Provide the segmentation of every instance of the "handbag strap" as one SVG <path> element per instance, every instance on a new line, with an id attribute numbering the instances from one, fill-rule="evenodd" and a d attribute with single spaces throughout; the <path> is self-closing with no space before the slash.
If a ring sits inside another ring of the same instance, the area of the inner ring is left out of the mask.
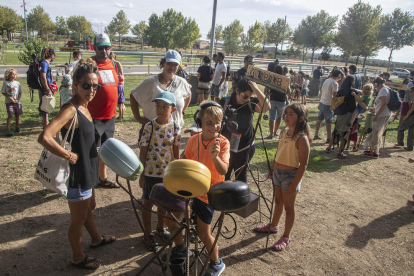
<path id="1" fill-rule="evenodd" d="M 77 110 L 76 108 L 75 114 L 73 118 L 70 126 L 67 131 L 65 136 L 61 143 L 61 146 L 64 147 L 66 140 L 67 142 L 68 135 L 71 129 L 72 131 L 70 140 L 70 144 L 71 146 L 74 134 L 76 128 L 77 114 Z"/>

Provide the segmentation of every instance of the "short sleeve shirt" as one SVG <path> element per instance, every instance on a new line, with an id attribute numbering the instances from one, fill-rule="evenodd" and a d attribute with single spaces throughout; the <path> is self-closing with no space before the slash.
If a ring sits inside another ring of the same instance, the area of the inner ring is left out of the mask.
<path id="1" fill-rule="evenodd" d="M 77 65 L 79 61 L 80 60 L 75 60 L 77 61 L 74 61 L 71 63 L 70 64 L 68 67 L 68 70 L 71 71 L 71 75 L 73 78 L 74 70 L 75 70 Z"/>
<path id="2" fill-rule="evenodd" d="M 49 84 L 53 82 L 53 78 L 51 70 L 51 67 L 50 63 L 45 60 L 42 60 L 40 63 L 41 69 L 40 67 L 40 72 L 42 72 L 46 73 L 46 79 Z"/>
<path id="3" fill-rule="evenodd" d="M 106 119 L 110 119 L 116 116 L 116 109 L 118 101 L 118 85 L 119 81 L 116 70 L 113 65 L 112 61 L 108 58 L 105 62 L 97 62 L 99 78 L 99 83 L 101 86 L 97 91 L 95 96 L 92 101 L 88 103 L 88 109 L 93 119 L 103 120 Z"/>
<path id="4" fill-rule="evenodd" d="M 210 170 L 211 174 L 211 183 L 210 187 L 216 184 L 220 183 L 224 181 L 225 176 L 218 173 L 213 161 L 208 152 L 212 144 L 212 141 L 207 148 L 206 150 L 202 143 L 201 133 L 189 138 L 184 154 L 187 159 L 194 160 L 199 162 L 203 164 Z M 229 141 L 222 135 L 219 137 L 220 141 L 220 151 L 218 156 L 224 163 L 229 164 L 230 152 L 230 146 Z M 204 195 L 197 198 L 207 204 L 208 204 L 208 199 L 207 194 Z"/>
<path id="5" fill-rule="evenodd" d="M 227 68 L 225 63 L 224 62 L 221 64 L 219 63 L 216 68 L 215 71 L 213 78 L 213 84 L 217 85 L 219 84 L 222 77 L 222 73 L 225 72 L 225 73 L 227 72 Z"/>
<path id="6" fill-rule="evenodd" d="M 388 90 L 388 87 L 383 87 L 379 92 L 375 100 L 375 111 L 378 115 L 379 110 L 381 107 L 381 101 L 380 97 L 384 97 L 385 96 L 387 97 L 386 102 L 387 104 L 390 100 L 390 94 Z M 377 116 L 380 117 L 391 116 L 392 114 L 387 105 L 380 115 Z"/>
<path id="7" fill-rule="evenodd" d="M 321 92 L 321 98 L 320 102 L 325 105 L 331 105 L 333 93 L 336 93 L 338 90 L 339 86 L 337 82 L 332 78 L 329 78 L 324 81 Z"/>
<path id="8" fill-rule="evenodd" d="M 145 176 L 162 178 L 166 166 L 174 160 L 172 145 L 179 147 L 181 138 L 180 131 L 180 127 L 171 120 L 168 124 L 158 124 L 155 119 L 146 124 L 144 128 L 141 141 L 139 146 L 147 146 L 147 153 L 145 161 L 145 165 L 144 174 Z"/>
<path id="9" fill-rule="evenodd" d="M 197 72 L 200 73 L 200 81 L 203 82 L 210 82 L 211 80 L 211 75 L 215 74 L 214 73 L 212 68 L 209 66 L 203 65 L 198 68 Z"/>
<path id="10" fill-rule="evenodd" d="M 3 93 L 7 95 L 7 96 L 11 96 L 13 99 L 17 100 L 19 96 L 19 94 L 23 93 L 22 87 L 18 81 L 11 81 L 13 82 L 8 81 L 4 81 L 3 84 L 1 91 L 1 93 Z M 8 97 L 5 97 L 5 102 L 6 104 L 11 103 L 11 102 Z"/>
<path id="11" fill-rule="evenodd" d="M 191 96 L 191 85 L 184 79 L 180 77 L 175 75 L 172 83 L 168 87 L 164 87 L 159 81 L 158 75 L 145 79 L 140 85 L 131 90 L 132 95 L 137 101 L 142 109 L 144 117 L 149 118 L 147 119 L 152 120 L 157 117 L 155 107 L 155 103 L 151 101 L 154 100 L 159 93 L 163 91 L 168 91 L 174 94 L 176 98 L 177 106 L 176 105 L 177 110 L 172 114 L 172 118 L 181 128 L 184 124 L 183 116 L 182 114 L 184 106 L 185 105 L 184 100 Z"/>

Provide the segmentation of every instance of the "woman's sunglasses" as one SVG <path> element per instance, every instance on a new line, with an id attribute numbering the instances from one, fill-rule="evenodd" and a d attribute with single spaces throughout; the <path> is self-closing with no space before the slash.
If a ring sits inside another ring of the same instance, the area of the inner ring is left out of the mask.
<path id="1" fill-rule="evenodd" d="M 250 100 L 251 96 L 249 96 L 245 95 L 242 91 L 240 94 L 243 94 L 242 99 L 245 100 Z"/>
<path id="2" fill-rule="evenodd" d="M 91 87 L 93 87 L 93 90 L 96 91 L 102 86 L 98 84 L 94 84 L 92 85 L 89 83 L 83 83 L 82 85 L 83 89 L 88 90 L 90 90 Z"/>
<path id="3" fill-rule="evenodd" d="M 109 46 L 98 46 L 97 49 L 101 51 L 104 50 L 109 50 L 113 47 Z"/>

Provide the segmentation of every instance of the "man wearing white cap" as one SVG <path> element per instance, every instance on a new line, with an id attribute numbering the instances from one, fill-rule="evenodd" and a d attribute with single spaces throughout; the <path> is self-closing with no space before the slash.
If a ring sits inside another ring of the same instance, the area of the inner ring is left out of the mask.
<path id="1" fill-rule="evenodd" d="M 108 139 L 113 137 L 115 129 L 116 110 L 118 99 L 118 84 L 119 82 L 115 65 L 109 57 L 111 46 L 109 36 L 103 33 L 97 35 L 94 39 L 94 49 L 97 54 L 91 58 L 97 63 L 99 71 L 99 83 L 100 87 L 97 91 L 95 96 L 92 101 L 88 104 L 88 109 L 92 117 L 95 128 L 95 139 L 97 147 L 99 147 Z M 99 184 L 97 185 L 107 188 L 119 188 L 119 185 L 115 181 L 111 180 L 107 177 L 107 168 L 99 157 Z"/>

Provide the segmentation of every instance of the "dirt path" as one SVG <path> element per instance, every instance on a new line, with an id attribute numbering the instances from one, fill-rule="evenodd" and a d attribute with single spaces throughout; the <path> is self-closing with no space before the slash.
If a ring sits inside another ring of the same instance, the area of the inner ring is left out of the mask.
<path id="1" fill-rule="evenodd" d="M 220 253 L 227 267 L 223 275 L 413 275 L 414 239 L 414 214 L 410 211 L 414 205 L 410 198 L 414 191 L 412 166 L 406 161 L 412 154 L 392 149 L 381 150 L 381 158 L 377 160 L 366 159 L 361 153 L 352 154 L 347 160 L 336 160 L 333 152 L 326 157 L 322 144 L 314 144 L 312 150 L 329 164 L 329 170 L 320 173 L 315 168 L 307 172 L 297 202 L 297 218 L 291 243 L 285 252 L 265 251 L 266 236 L 254 234 L 251 230 L 259 221 L 259 214 L 255 213 L 246 219 L 235 216 L 239 228 L 236 236 L 231 240 L 219 239 Z M 97 207 L 95 214 L 98 226 L 102 234 L 115 234 L 119 241 L 104 248 L 92 250 L 88 249 L 89 237 L 84 231 L 84 252 L 102 259 L 104 264 L 96 271 L 86 271 L 74 269 L 69 265 L 70 251 L 67 235 L 69 212 L 66 200 L 45 190 L 40 183 L 33 180 L 34 167 L 41 151 L 41 146 L 35 142 L 40 129 L 34 133 L 26 134 L 9 139 L 0 136 L 0 168 L 2 180 L 0 197 L 0 270 L 2 275 L 135 275 L 151 256 L 142 242 L 142 234 L 134 215 L 128 195 L 120 189 L 113 190 L 97 189 Z M 134 148 L 136 153 L 137 130 L 129 126 L 117 127 L 116 137 Z M 162 275 L 159 266 L 151 265 L 143 275 Z M 271 196 L 271 182 L 261 185 L 267 196 Z M 271 236 L 270 246 L 280 237 L 280 233 Z M 137 198 L 141 195 L 136 181 L 133 185 Z M 261 208 L 265 209 L 262 201 Z"/>

